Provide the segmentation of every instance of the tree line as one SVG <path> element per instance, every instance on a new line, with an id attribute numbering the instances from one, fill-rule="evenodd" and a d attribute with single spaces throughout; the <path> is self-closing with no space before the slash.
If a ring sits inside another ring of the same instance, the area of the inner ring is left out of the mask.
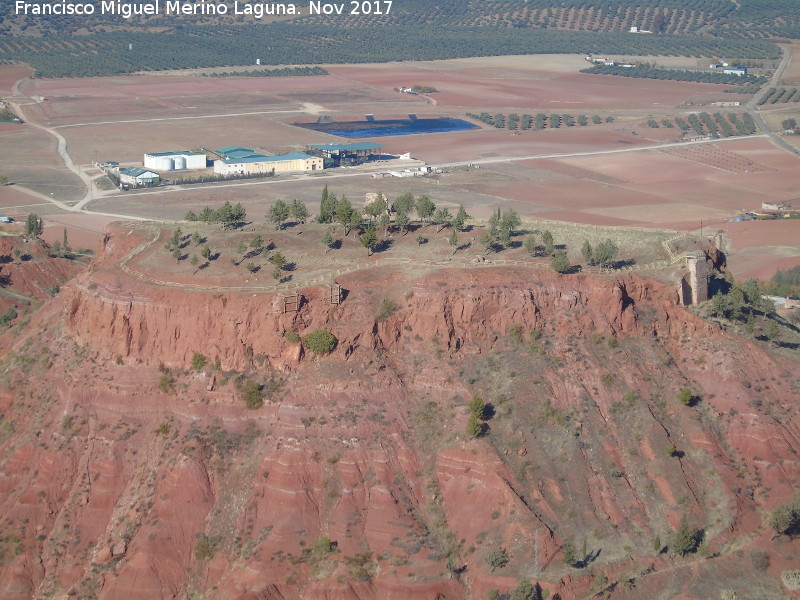
<path id="1" fill-rule="evenodd" d="M 576 51 L 606 54 L 673 56 L 736 56 L 757 59 L 780 58 L 780 51 L 776 45 L 765 41 L 681 36 L 633 35 L 626 33 L 521 29 L 515 30 L 486 27 L 424 26 L 399 25 L 389 28 L 374 26 L 347 28 L 276 21 L 272 24 L 191 26 L 160 33 L 132 32 L 110 32 L 79 36 L 49 36 L 45 39 L 0 36 L 0 60 L 16 60 L 26 62 L 35 68 L 37 77 L 99 76 L 153 70 L 241 66 L 244 56 L 249 62 L 259 57 L 264 65 L 430 60 L 489 55 L 548 54 L 570 54 Z M 260 56 L 259 47 L 272 49 Z"/>
<path id="2" fill-rule="evenodd" d="M 581 70 L 581 73 L 610 75 L 635 78 L 642 78 L 660 80 L 669 80 L 704 83 L 711 83 L 729 85 L 740 85 L 744 76 L 707 71 L 692 71 L 681 69 L 669 69 L 645 66 L 631 67 L 624 67 L 617 65 L 596 65 Z M 747 76 L 747 83 L 759 85 L 767 81 L 766 77 Z"/>

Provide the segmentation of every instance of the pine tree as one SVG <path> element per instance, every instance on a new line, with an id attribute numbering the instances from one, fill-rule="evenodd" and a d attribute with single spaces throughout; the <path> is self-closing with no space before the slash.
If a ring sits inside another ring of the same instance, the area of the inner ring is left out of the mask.
<path id="1" fill-rule="evenodd" d="M 35 238 L 39 236 L 42 232 L 42 226 L 41 221 L 37 215 L 31 212 L 26 219 L 25 235 L 30 236 Z"/>
<path id="2" fill-rule="evenodd" d="M 328 209 L 329 197 L 329 193 L 327 183 L 323 189 L 320 204 L 320 210 L 319 221 L 323 223 L 329 223 L 331 219 L 331 214 Z"/>
<path id="3" fill-rule="evenodd" d="M 325 245 L 325 254 L 333 247 L 334 242 L 332 236 L 330 232 L 326 232 L 321 240 L 324 247 Z"/>
<path id="4" fill-rule="evenodd" d="M 306 219 L 308 219 L 309 213 L 304 203 L 294 198 L 289 208 L 290 212 L 290 216 L 297 221 L 301 223 L 305 223 Z"/>
<path id="5" fill-rule="evenodd" d="M 567 254 L 562 250 L 558 250 L 560 251 L 555 252 L 551 261 L 551 266 L 553 269 L 555 271 L 562 274 L 566 273 L 570 270 L 571 266 Z"/>
<path id="6" fill-rule="evenodd" d="M 428 220 L 429 220 L 436 210 L 435 204 L 431 201 L 429 197 L 423 195 L 416 199 L 415 209 L 423 225 Z"/>
<path id="7" fill-rule="evenodd" d="M 460 205 L 459 209 L 453 221 L 453 225 L 456 229 L 461 230 L 464 226 L 467 220 L 472 218 L 466 211 L 462 205 Z"/>
<path id="8" fill-rule="evenodd" d="M 449 238 L 449 244 L 455 248 L 454 251 L 454 255 L 457 250 L 459 241 L 458 239 L 457 230 L 453 229 Z"/>
<path id="9" fill-rule="evenodd" d="M 329 192 L 327 184 L 322 193 L 322 199 L 320 205 L 320 213 L 319 220 L 323 223 L 331 223 L 334 217 L 338 203 L 336 195 Z"/>
<path id="10" fill-rule="evenodd" d="M 563 554 L 562 556 L 562 560 L 564 564 L 570 566 L 574 566 L 577 561 L 576 551 L 573 543 L 571 539 L 567 539 L 564 543 L 562 550 Z"/>
<path id="11" fill-rule="evenodd" d="M 526 236 L 523 244 L 524 249 L 532 256 L 536 256 L 538 249 L 536 238 L 535 234 L 531 234 Z"/>
<path id="12" fill-rule="evenodd" d="M 582 248 L 581 252 L 584 259 L 587 265 L 592 266 L 594 265 L 593 255 L 592 251 L 592 247 L 589 241 L 586 239 Z"/>
<path id="13" fill-rule="evenodd" d="M 466 430 L 466 434 L 471 438 L 475 438 L 479 436 L 482 432 L 482 426 L 475 414 L 471 413 L 468 419 Z"/>
<path id="14" fill-rule="evenodd" d="M 542 241 L 545 246 L 545 253 L 552 255 L 554 251 L 554 242 L 552 234 L 549 230 L 545 230 L 542 235 Z"/>
<path id="15" fill-rule="evenodd" d="M 670 539 L 668 545 L 672 553 L 677 555 L 684 556 L 696 550 L 698 542 L 696 532 L 691 528 L 685 515 L 681 519 L 679 527 L 673 534 Z"/>
<path id="16" fill-rule="evenodd" d="M 373 250 L 377 244 L 378 240 L 376 232 L 374 227 L 370 226 L 359 238 L 359 242 L 368 250 L 368 256 L 371 255 Z"/>
<path id="17" fill-rule="evenodd" d="M 276 225 L 276 229 L 283 229 L 283 223 L 289 218 L 290 212 L 289 206 L 284 201 L 279 199 L 275 203 L 269 210 L 268 215 L 270 221 Z"/>

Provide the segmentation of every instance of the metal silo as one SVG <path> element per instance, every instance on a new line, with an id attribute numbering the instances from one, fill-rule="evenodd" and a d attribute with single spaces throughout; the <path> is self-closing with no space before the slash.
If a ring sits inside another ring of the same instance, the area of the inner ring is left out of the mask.
<path id="1" fill-rule="evenodd" d="M 170 171 L 174 170 L 174 160 L 170 157 L 163 157 L 161 163 L 161 170 L 166 171 Z"/>
<path id="2" fill-rule="evenodd" d="M 187 161 L 186 157 L 182 156 L 177 156 L 174 160 L 174 170 L 185 170 L 187 167 Z"/>

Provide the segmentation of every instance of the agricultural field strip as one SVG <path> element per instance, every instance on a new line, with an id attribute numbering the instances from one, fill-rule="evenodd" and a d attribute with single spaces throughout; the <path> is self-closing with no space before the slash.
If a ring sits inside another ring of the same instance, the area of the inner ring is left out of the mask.
<path id="1" fill-rule="evenodd" d="M 129 123 L 133 123 L 163 121 L 170 121 L 196 119 L 203 119 L 233 117 L 247 116 L 269 114 L 294 113 L 300 113 L 304 112 L 303 108 L 280 110 L 249 112 L 204 115 L 139 119 L 98 122 L 69 124 L 53 126 L 52 129 L 56 129 L 87 126 L 110 125 Z"/>
<path id="2" fill-rule="evenodd" d="M 493 164 L 543 159 L 564 158 L 624 153 L 676 147 L 703 144 L 718 143 L 728 141 L 769 137 L 763 134 L 748 136 L 737 136 L 713 140 L 703 140 L 683 142 L 677 142 L 669 144 L 655 144 L 630 148 L 625 148 L 569 153 L 562 153 L 539 155 L 530 155 L 518 157 L 496 157 L 481 159 L 475 159 L 449 163 L 437 163 L 436 167 L 454 167 L 478 164 Z M 136 196 L 170 193 L 189 191 L 270 184 L 276 185 L 300 182 L 307 182 L 312 176 L 303 175 L 285 180 L 266 180 L 262 181 L 205 185 L 188 188 L 167 188 L 144 192 L 136 192 Z M 372 171 L 353 173 L 327 174 L 322 179 L 354 177 L 371 175 Z M 104 200 L 112 198 L 128 198 L 131 194 L 112 194 L 94 200 Z M 88 213 L 99 214 L 88 210 L 83 211 Z M 71 210 L 81 210 L 75 208 Z"/>
<path id="3" fill-rule="evenodd" d="M 791 60 L 791 52 L 787 47 L 781 46 L 782 57 L 769 82 L 763 86 L 761 91 L 753 95 L 751 99 L 746 103 L 745 107 L 748 113 L 751 114 L 756 124 L 773 143 L 779 147 L 797 156 L 800 156 L 800 151 L 799 151 L 780 137 L 771 131 L 756 108 L 757 102 L 770 87 L 776 87 L 782 78 L 785 71 Z"/>

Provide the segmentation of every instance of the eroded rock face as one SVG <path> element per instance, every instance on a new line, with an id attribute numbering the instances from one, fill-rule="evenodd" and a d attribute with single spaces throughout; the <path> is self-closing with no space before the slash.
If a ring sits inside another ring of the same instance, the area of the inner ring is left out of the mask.
<path id="1" fill-rule="evenodd" d="M 560 276 L 530 269 L 481 267 L 435 271 L 416 277 L 384 269 L 339 278 L 349 295 L 340 307 L 325 303 L 326 289 L 305 288 L 299 312 L 284 314 L 269 295 L 235 295 L 157 287 L 130 279 L 112 266 L 135 242 L 111 237 L 94 267 L 43 307 L 4 359 L 0 433 L 0 597 L 184 598 L 195 592 L 221 599 L 481 598 L 492 588 L 508 590 L 524 577 L 567 599 L 587 593 L 595 574 L 631 575 L 641 585 L 618 592 L 628 598 L 649 598 L 653 588 L 684 597 L 710 597 L 705 587 L 722 568 L 733 572 L 725 586 L 745 594 L 755 585 L 781 594 L 777 575 L 798 552 L 797 542 L 774 542 L 761 524 L 764 512 L 789 499 L 800 481 L 797 366 L 722 332 L 677 306 L 671 288 L 637 277 Z M 664 546 L 684 515 L 699 529 L 714 559 L 675 559 L 653 550 L 656 537 Z M 319 328 L 332 330 L 339 342 L 331 356 L 315 357 L 284 337 L 287 330 L 303 334 Z M 237 371 L 270 386 L 265 407 L 247 411 L 236 386 Z M 475 394 L 489 402 L 483 437 L 469 439 L 467 403 Z M 220 371 L 193 372 L 188 365 L 197 351 L 220 363 Z M 570 540 L 586 569 L 564 566 L 562 548 Z M 376 323 L 376 306 L 385 296 L 398 302 L 396 312 Z M 767 572 L 753 566 L 748 551 L 764 551 L 772 561 Z M 687 385 L 701 400 L 694 408 L 681 405 L 676 396 Z M 503 566 L 495 560 L 502 549 L 509 560 Z"/>

